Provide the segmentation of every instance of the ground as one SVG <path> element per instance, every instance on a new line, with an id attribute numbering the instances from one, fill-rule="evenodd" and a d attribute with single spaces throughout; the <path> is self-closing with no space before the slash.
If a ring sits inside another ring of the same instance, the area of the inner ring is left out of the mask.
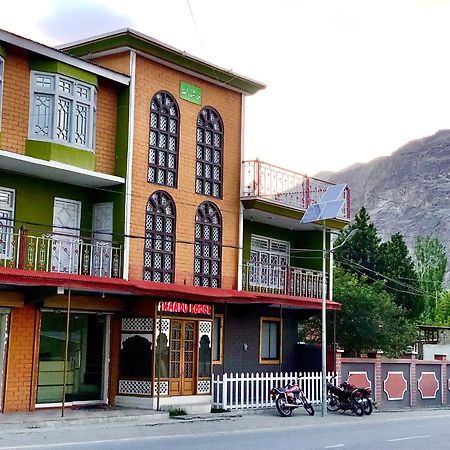
<path id="1" fill-rule="evenodd" d="M 112 422 L 78 425 L 62 425 L 44 429 L 19 428 L 7 431 L 0 429 L 0 450 L 31 449 L 80 449 L 87 450 L 106 449 L 110 450 L 123 449 L 196 449 L 248 449 L 257 450 L 294 448 L 307 450 L 336 448 L 351 449 L 417 449 L 428 448 L 436 450 L 449 448 L 450 436 L 450 429 L 447 425 L 450 419 L 450 410 L 442 409 L 387 412 L 379 412 L 359 418 L 349 414 L 331 413 L 324 419 L 318 414 L 312 418 L 303 411 L 297 409 L 291 418 L 280 418 L 274 409 L 270 409 L 257 414 L 247 414 L 231 417 L 227 420 L 218 420 L 213 417 L 208 421 L 168 419 L 150 424 L 130 422 Z"/>

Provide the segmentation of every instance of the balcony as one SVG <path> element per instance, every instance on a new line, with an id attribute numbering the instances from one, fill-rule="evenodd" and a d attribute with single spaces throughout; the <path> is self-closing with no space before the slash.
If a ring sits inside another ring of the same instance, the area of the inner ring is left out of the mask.
<path id="1" fill-rule="evenodd" d="M 243 180 L 243 189 L 241 195 L 241 200 L 255 198 L 267 201 L 283 206 L 305 211 L 311 204 L 318 203 L 328 187 L 335 184 L 312 177 L 310 177 L 257 160 L 250 160 L 242 162 Z M 344 207 L 338 218 L 345 220 L 350 220 L 350 192 L 348 186 L 344 193 L 345 202 Z"/>
<path id="2" fill-rule="evenodd" d="M 100 240 L 92 237 L 82 237 L 72 236 L 56 233 L 44 233 L 29 229 L 16 228 L 0 225 L 0 267 L 5 267 L 45 272 L 63 273 L 110 278 L 120 278 L 122 274 L 122 246 L 111 241 Z"/>
<path id="3" fill-rule="evenodd" d="M 321 271 L 318 271 L 282 265 L 274 265 L 248 261 L 243 263 L 243 284 L 242 289 L 246 291 L 280 294 L 310 298 L 322 298 L 322 285 L 323 275 Z"/>

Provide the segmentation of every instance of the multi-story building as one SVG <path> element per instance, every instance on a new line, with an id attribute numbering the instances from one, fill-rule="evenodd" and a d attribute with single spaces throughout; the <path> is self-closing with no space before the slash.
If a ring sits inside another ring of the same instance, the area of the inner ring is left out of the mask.
<path id="1" fill-rule="evenodd" d="M 320 274 L 314 271 L 318 263 L 295 259 L 294 247 L 320 248 L 320 231 L 297 224 L 305 209 L 326 184 L 261 166 L 262 162 L 244 163 L 242 138 L 245 97 L 265 88 L 262 84 L 220 68 L 133 31 L 124 30 L 69 44 L 57 50 L 0 30 L 0 410 L 21 411 L 62 404 L 109 403 L 153 408 L 190 403 L 209 405 L 212 373 L 293 367 L 297 323 L 320 306 Z M 347 216 L 328 225 L 338 229 L 347 223 Z M 330 309 L 339 306 L 330 301 Z"/>

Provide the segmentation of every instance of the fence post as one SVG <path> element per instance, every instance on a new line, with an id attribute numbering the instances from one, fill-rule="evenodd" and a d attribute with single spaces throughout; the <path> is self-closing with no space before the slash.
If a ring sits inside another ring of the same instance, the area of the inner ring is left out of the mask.
<path id="1" fill-rule="evenodd" d="M 383 395 L 382 397 L 382 380 L 381 363 L 381 359 L 383 351 L 379 350 L 368 354 L 369 358 L 375 358 L 374 367 L 374 378 L 375 376 L 374 385 L 374 398 L 377 403 L 378 407 L 381 408 Z"/>
<path id="2" fill-rule="evenodd" d="M 441 379 L 440 383 L 441 395 L 441 404 L 446 406 L 447 402 L 447 363 L 446 359 L 447 355 L 445 354 L 435 354 L 433 359 L 441 361 Z"/>
<path id="3" fill-rule="evenodd" d="M 336 385 L 338 385 L 342 377 L 342 356 L 344 352 L 344 349 L 338 349 L 336 350 L 335 361 L 335 370 L 334 370 L 337 376 L 336 381 Z"/>
<path id="4" fill-rule="evenodd" d="M 227 375 L 225 372 L 223 375 L 222 398 L 222 407 L 225 411 L 227 408 L 227 392 L 228 384 Z"/>
<path id="5" fill-rule="evenodd" d="M 417 397 L 417 393 L 416 370 L 416 360 L 417 352 L 413 351 L 411 352 L 405 352 L 405 356 L 410 359 L 410 404 L 411 408 L 416 406 Z"/>

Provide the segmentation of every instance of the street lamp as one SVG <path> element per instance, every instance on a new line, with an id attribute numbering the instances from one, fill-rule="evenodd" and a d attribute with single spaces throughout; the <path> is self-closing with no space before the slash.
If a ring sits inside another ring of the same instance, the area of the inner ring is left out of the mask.
<path id="1" fill-rule="evenodd" d="M 322 342 L 321 346 L 322 352 L 322 384 L 321 388 L 322 396 L 322 409 L 321 414 L 324 418 L 327 414 L 326 403 L 327 391 L 326 368 L 326 257 L 328 252 L 326 246 L 326 228 L 325 223 L 327 219 L 335 219 L 340 213 L 345 203 L 344 192 L 347 187 L 346 183 L 329 187 L 318 203 L 310 205 L 307 209 L 301 221 L 302 224 L 322 221 L 323 240 L 322 255 L 322 334 Z M 345 243 L 353 232 L 353 230 L 342 243 L 333 250 L 338 248 Z"/>

